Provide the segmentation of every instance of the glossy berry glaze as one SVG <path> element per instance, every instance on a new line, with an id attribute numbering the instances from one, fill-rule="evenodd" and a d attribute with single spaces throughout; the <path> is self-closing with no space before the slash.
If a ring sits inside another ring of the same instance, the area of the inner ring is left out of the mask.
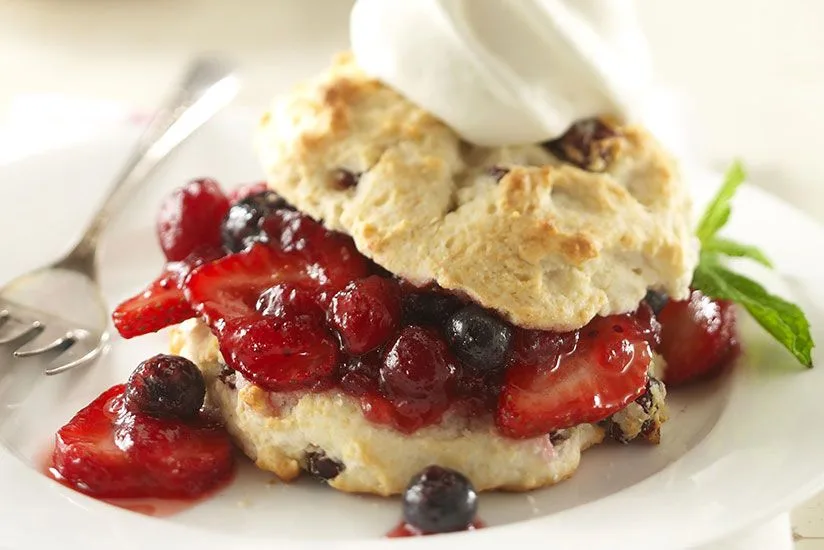
<path id="1" fill-rule="evenodd" d="M 387 533 L 386 538 L 398 538 L 424 536 L 437 534 L 439 533 L 431 533 L 425 532 L 405 522 L 400 522 L 397 526 Z M 485 527 L 484 523 L 479 520 L 475 520 L 464 531 L 473 531 Z"/>
<path id="2" fill-rule="evenodd" d="M 213 213 L 224 204 L 222 192 L 208 179 L 186 185 L 184 200 L 173 194 L 170 203 L 182 205 L 180 213 L 164 205 L 158 226 L 164 250 L 174 252 L 163 275 L 144 292 L 123 303 L 114 313 L 115 324 L 125 338 L 148 333 L 196 315 L 208 324 L 218 339 L 226 364 L 257 385 L 272 392 L 297 390 L 320 391 L 336 388 L 359 399 L 366 419 L 409 433 L 440 421 L 449 408 L 473 415 L 491 415 L 502 434 L 515 438 L 534 437 L 581 423 L 601 421 L 644 394 L 653 351 L 660 339 L 660 325 L 645 302 L 634 313 L 598 318 L 579 330 L 563 334 L 515 327 L 495 313 L 432 285 L 420 289 L 391 275 L 359 253 L 350 237 L 331 231 L 297 211 L 272 192 L 253 186 L 239 192 L 218 226 Z M 222 251 L 215 248 L 214 234 L 222 235 Z M 194 196 L 209 215 L 199 215 Z M 198 225 L 187 223 L 187 215 L 197 216 Z"/>
<path id="3" fill-rule="evenodd" d="M 697 291 L 693 291 L 687 301 L 671 301 L 662 307 L 659 314 L 663 327 L 660 352 L 667 358 L 667 384 L 673 387 L 712 377 L 725 369 L 741 353 L 736 331 L 735 312 L 732 302 L 713 300 Z"/>
<path id="4" fill-rule="evenodd" d="M 430 465 L 414 476 L 404 492 L 402 500 L 403 519 L 401 523 L 389 536 L 411 536 L 462 531 L 476 528 L 481 525 L 477 519 L 478 501 L 477 493 L 471 481 L 458 471 L 436 465 Z"/>
<path id="5" fill-rule="evenodd" d="M 195 496 L 176 498 L 151 497 L 147 496 L 137 497 L 123 497 L 111 498 L 95 497 L 96 499 L 125 510 L 148 516 L 160 518 L 170 517 L 188 510 L 209 499 L 232 481 L 233 475 L 219 485 L 215 486 L 212 490 L 206 491 Z M 79 490 L 61 475 L 51 463 L 51 450 L 48 455 L 41 463 L 40 473 L 73 490 Z"/>
<path id="6" fill-rule="evenodd" d="M 120 385 L 110 388 L 77 414 L 57 433 L 49 467 L 52 476 L 75 489 L 94 497 L 112 499 L 150 497 L 166 499 L 196 499 L 208 494 L 227 483 L 234 474 L 234 451 L 228 436 L 220 425 L 200 415 L 183 420 L 169 417 L 159 418 L 131 410 L 125 397 L 126 386 Z"/>

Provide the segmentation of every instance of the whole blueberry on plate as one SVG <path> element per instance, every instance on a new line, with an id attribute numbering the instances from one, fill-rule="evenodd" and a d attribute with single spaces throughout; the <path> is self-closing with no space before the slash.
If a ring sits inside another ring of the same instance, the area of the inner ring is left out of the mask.
<path id="1" fill-rule="evenodd" d="M 463 530 L 472 524 L 477 512 L 477 494 L 471 482 L 462 474 L 454 470 L 438 466 L 432 464 L 413 477 L 403 496 L 403 516 L 406 523 L 426 533 L 440 533 Z"/>
<path id="2" fill-rule="evenodd" d="M 126 385 L 125 402 L 128 409 L 133 412 L 161 418 L 176 418 L 183 419 L 195 417 L 203 404 L 206 391 L 204 379 L 197 366 L 186 358 L 170 355 L 159 354 L 144 361 L 132 372 Z"/>

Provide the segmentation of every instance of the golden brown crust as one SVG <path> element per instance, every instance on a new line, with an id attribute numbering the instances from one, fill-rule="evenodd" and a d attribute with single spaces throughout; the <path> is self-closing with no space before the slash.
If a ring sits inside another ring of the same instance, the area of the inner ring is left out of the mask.
<path id="1" fill-rule="evenodd" d="M 696 259 L 696 246 L 690 230 L 690 202 L 673 162 L 646 131 L 636 126 L 610 127 L 609 135 L 596 143 L 484 148 L 464 144 L 452 130 L 390 89 L 369 78 L 345 55 L 326 73 L 281 101 L 261 120 L 256 144 L 270 185 L 298 208 L 335 229 L 352 235 L 359 250 L 390 271 L 419 284 L 437 281 L 442 287 L 462 291 L 482 305 L 498 310 L 519 326 L 563 331 L 578 328 L 597 315 L 634 310 L 648 288 L 661 289 L 678 298 L 686 295 Z M 360 176 L 358 185 L 348 189 L 335 185 L 333 175 L 342 168 Z M 570 162 L 560 161 L 549 149 L 566 151 Z M 504 170 L 500 181 L 489 172 L 494 166 Z"/>

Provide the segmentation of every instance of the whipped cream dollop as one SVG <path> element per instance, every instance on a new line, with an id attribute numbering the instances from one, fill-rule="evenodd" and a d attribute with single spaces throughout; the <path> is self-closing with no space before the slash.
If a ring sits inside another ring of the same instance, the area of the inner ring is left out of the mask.
<path id="1" fill-rule="evenodd" d="M 560 136 L 575 120 L 598 115 L 610 115 L 630 121 L 642 107 L 651 79 L 651 62 L 632 0 L 414 0 L 410 1 L 358 0 L 351 13 L 350 28 L 352 49 L 360 67 L 444 121 L 468 141 L 484 147 L 542 142 Z"/>

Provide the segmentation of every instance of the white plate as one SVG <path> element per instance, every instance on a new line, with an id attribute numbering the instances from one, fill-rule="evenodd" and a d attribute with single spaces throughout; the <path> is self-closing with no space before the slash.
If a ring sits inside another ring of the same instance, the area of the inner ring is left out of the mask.
<path id="1" fill-rule="evenodd" d="M 114 337 L 111 352 L 90 369 L 50 378 L 39 376 L 40 364 L 15 364 L 0 354 L 0 547 L 31 548 L 59 541 L 62 548 L 146 548 L 150 545 L 210 548 L 383 548 L 391 546 L 446 548 L 465 542 L 516 545 L 539 539 L 550 548 L 668 548 L 694 546 L 743 529 L 782 512 L 824 487 L 824 441 L 818 432 L 818 420 L 824 417 L 824 367 L 805 371 L 748 320 L 741 323 L 747 352 L 734 375 L 686 392 L 674 392 L 670 401 L 673 417 L 665 427 L 660 447 L 604 445 L 587 452 L 575 477 L 553 488 L 526 494 L 482 494 L 480 515 L 491 527 L 475 533 L 399 541 L 380 538 L 399 519 L 399 501 L 344 495 L 307 480 L 288 485 L 267 483 L 272 477 L 246 464 L 235 482 L 212 499 L 168 518 L 154 518 L 126 511 L 75 493 L 37 473 L 54 431 L 75 412 L 110 385 L 122 381 L 141 359 L 166 349 L 164 334 L 126 341 Z M 0 283 L 59 254 L 79 231 L 137 134 L 127 129 L 93 142 L 0 167 Z M 193 176 L 212 175 L 227 186 L 260 178 L 249 142 L 254 118 L 238 112 L 216 120 L 188 143 L 111 227 L 102 258 L 102 284 L 112 305 L 137 290 L 159 272 L 162 259 L 154 240 L 153 221 L 160 196 Z M 822 341 L 824 290 L 821 284 L 824 229 L 772 196 L 753 188 L 744 188 L 737 200 L 730 234 L 763 247 L 781 269 L 783 281 L 759 271 L 772 287 L 799 301 L 813 320 L 816 340 Z M 697 196 L 705 198 L 717 182 L 697 178 L 693 183 Z"/>

